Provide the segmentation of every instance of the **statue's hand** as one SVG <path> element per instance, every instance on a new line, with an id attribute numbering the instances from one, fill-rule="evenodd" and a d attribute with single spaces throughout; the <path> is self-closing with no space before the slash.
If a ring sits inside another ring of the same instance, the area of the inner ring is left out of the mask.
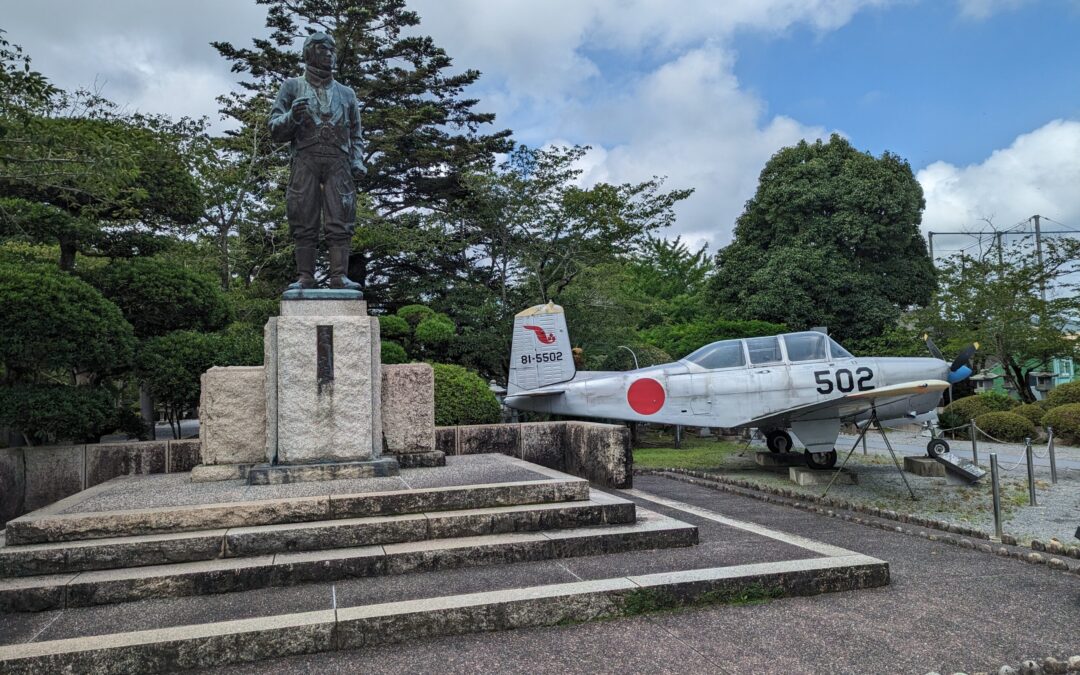
<path id="1" fill-rule="evenodd" d="M 365 176 L 367 172 L 367 168 L 361 160 L 353 160 L 350 166 L 351 173 L 354 179 L 359 179 Z"/>
<path id="2" fill-rule="evenodd" d="M 291 107 L 291 116 L 293 121 L 298 123 L 302 121 L 307 114 L 309 109 L 308 98 L 298 98 L 293 101 Z"/>

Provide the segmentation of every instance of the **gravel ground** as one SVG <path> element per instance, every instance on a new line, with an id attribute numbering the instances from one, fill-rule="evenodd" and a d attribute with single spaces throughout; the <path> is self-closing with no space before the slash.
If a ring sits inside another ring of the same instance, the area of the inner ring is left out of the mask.
<path id="1" fill-rule="evenodd" d="M 1046 439 L 1033 443 L 1033 461 L 1036 480 L 1036 507 L 1028 506 L 1025 448 L 1023 444 L 1002 444 L 979 440 L 977 447 L 980 465 L 989 469 L 989 453 L 997 453 L 1003 482 L 1021 486 L 1022 496 L 1012 496 L 1017 502 L 1016 507 L 1008 510 L 1004 524 L 1005 531 L 1025 541 L 1036 539 L 1044 541 L 1054 537 L 1067 544 L 1077 543 L 1074 535 L 1080 524 L 1080 448 L 1055 444 L 1055 454 L 1058 471 L 1058 484 L 1052 484 L 1049 456 Z M 929 439 L 927 434 L 892 429 L 888 434 L 890 442 L 900 454 L 920 454 Z M 971 441 L 964 439 L 950 440 L 951 452 L 965 458 L 971 458 Z M 868 435 L 868 451 L 873 454 L 887 454 L 881 435 Z M 992 514 L 988 513 L 971 522 L 991 532 L 993 528 Z M 855 441 L 855 436 L 842 436 L 838 445 L 849 447 Z M 989 482 L 989 475 L 982 481 Z"/>
<path id="2" fill-rule="evenodd" d="M 856 450 L 846 465 L 857 475 L 857 485 L 833 485 L 828 495 L 883 508 L 930 517 L 943 521 L 975 527 L 989 534 L 994 532 L 992 493 L 989 474 L 975 485 L 953 484 L 943 478 L 920 477 L 909 473 L 903 474 L 918 499 L 912 500 L 881 439 L 878 435 L 868 443 L 868 455 Z M 1005 446 L 1001 451 L 1001 485 L 1004 531 L 1025 542 L 1035 539 L 1046 541 L 1055 537 L 1066 544 L 1078 543 L 1073 536 L 1080 523 L 1080 469 L 1063 468 L 1059 461 L 1058 484 L 1052 486 L 1048 467 L 1036 471 L 1036 492 L 1038 507 L 1029 507 L 1025 463 L 1016 464 L 1015 450 Z M 752 480 L 764 485 L 794 489 L 808 495 L 821 496 L 826 486 L 796 486 L 788 479 L 786 471 L 770 471 L 756 465 L 753 457 L 763 444 L 756 442 L 744 452 L 727 455 L 717 472 L 733 477 Z M 889 432 L 889 438 L 902 462 L 902 455 L 925 456 L 926 439 L 908 432 Z M 989 444 L 980 444 L 980 459 L 985 469 L 989 451 L 1000 451 Z M 1080 449 L 1066 448 L 1058 455 L 1064 460 L 1080 456 Z M 840 462 L 855 440 L 842 437 L 837 446 L 846 450 L 840 454 Z M 965 457 L 960 443 L 953 446 L 953 452 Z M 875 441 L 880 447 L 876 452 Z"/>

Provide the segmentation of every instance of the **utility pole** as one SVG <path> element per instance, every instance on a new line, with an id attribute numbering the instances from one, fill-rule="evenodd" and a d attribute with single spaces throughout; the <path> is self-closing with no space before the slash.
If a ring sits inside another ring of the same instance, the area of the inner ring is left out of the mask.
<path id="1" fill-rule="evenodd" d="M 999 267 L 1003 266 L 1003 262 L 1002 239 L 1004 233 L 1000 231 L 996 231 L 995 236 L 997 243 L 998 259 Z"/>
<path id="2" fill-rule="evenodd" d="M 1033 216 L 1036 245 L 1037 256 L 1040 269 L 1040 286 L 1041 300 L 1045 303 L 1046 297 L 1045 282 L 1041 275 L 1044 270 L 1044 264 L 1041 240 L 1041 231 L 1040 224 L 1041 216 L 1037 214 Z"/>
<path id="3" fill-rule="evenodd" d="M 934 231 L 928 231 L 928 239 L 929 255 L 933 264 L 936 268 L 936 264 L 934 264 L 934 258 L 933 241 Z"/>

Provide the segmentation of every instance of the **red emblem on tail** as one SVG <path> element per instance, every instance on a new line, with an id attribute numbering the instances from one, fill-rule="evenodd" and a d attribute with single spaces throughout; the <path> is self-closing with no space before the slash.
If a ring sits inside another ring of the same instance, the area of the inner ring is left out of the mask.
<path id="1" fill-rule="evenodd" d="M 549 345 L 554 343 L 556 339 L 554 334 L 545 332 L 541 327 L 532 325 L 525 325 L 523 328 L 534 332 L 537 338 L 542 344 Z"/>

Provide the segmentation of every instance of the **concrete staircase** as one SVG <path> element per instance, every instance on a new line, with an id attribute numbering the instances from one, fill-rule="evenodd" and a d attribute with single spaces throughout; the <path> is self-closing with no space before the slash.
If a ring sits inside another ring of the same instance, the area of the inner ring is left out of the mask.
<path id="1" fill-rule="evenodd" d="M 869 588 L 889 583 L 887 562 L 743 523 L 697 508 L 628 491 L 617 494 L 591 489 L 586 481 L 503 455 L 449 457 L 446 468 L 403 469 L 401 477 L 270 486 L 191 484 L 180 474 L 118 478 L 9 523 L 0 550 L 0 673 L 80 672 L 91 673 L 167 672 L 474 632 L 567 624 L 670 608 Z M 685 513 L 696 525 L 675 519 Z"/>
<path id="2" fill-rule="evenodd" d="M 537 479 L 472 485 L 434 485 L 430 487 L 270 499 L 119 510 L 81 510 L 101 493 L 119 494 L 134 483 L 124 477 L 8 523 L 0 553 L 0 612 L 34 612 L 136 601 L 143 599 L 217 594 L 336 580 L 692 545 L 697 543 L 697 527 L 637 507 L 630 501 L 591 489 L 586 481 L 528 464 Z M 527 464 L 507 457 L 495 461 L 519 471 Z"/>

